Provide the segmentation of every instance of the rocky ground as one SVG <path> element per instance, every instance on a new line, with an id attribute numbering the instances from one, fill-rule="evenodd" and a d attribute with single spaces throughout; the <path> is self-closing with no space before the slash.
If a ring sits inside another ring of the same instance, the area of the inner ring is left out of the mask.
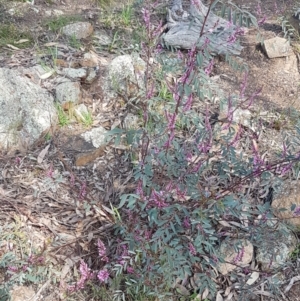
<path id="1" fill-rule="evenodd" d="M 3 259 L 11 250 L 20 261 L 24 254 L 37 253 L 37 258 L 46 258 L 46 264 L 26 263 L 38 277 L 55 278 L 55 282 L 24 279 L 10 291 L 12 300 L 44 300 L 48 301 L 66 299 L 60 286 L 76 278 L 76 266 L 84 253 L 86 262 L 94 262 L 96 250 L 94 238 L 100 236 L 105 237 L 114 223 L 114 215 L 109 205 L 118 202 L 119 195 L 132 190 L 132 170 L 126 156 L 126 144 L 117 146 L 105 142 L 105 132 L 118 127 L 133 128 L 138 126 L 138 118 L 125 99 L 115 92 L 113 85 L 116 80 L 129 97 L 136 94 L 143 78 L 136 78 L 136 74 L 145 72 L 144 62 L 131 53 L 141 52 L 140 46 L 144 33 L 141 27 L 140 4 L 115 2 L 110 5 L 104 0 L 55 0 L 13 1 L 0 0 L 0 100 L 5 98 L 0 109 L 1 123 L 0 145 L 3 150 L 0 159 L 0 261 L 11 264 L 9 258 Z M 299 118 L 300 101 L 299 86 L 299 58 L 300 40 L 296 33 L 290 36 L 292 46 L 289 55 L 270 59 L 261 45 L 263 41 L 283 35 L 279 17 L 286 16 L 288 20 L 298 4 L 294 1 L 265 1 L 261 3 L 254 1 L 235 0 L 236 5 L 255 14 L 259 20 L 267 17 L 260 30 L 250 29 L 240 43 L 245 47 L 240 56 L 236 57 L 237 63 L 249 70 L 247 82 L 248 95 L 261 89 L 257 102 L 257 110 L 248 114 L 267 114 L 267 122 L 272 125 L 262 136 L 263 146 L 273 148 L 280 144 L 282 131 L 292 130 L 293 118 Z M 226 94 L 238 93 L 243 79 L 242 73 L 234 71 L 220 56 L 215 63 L 212 78 Z M 293 203 L 299 203 L 298 184 L 292 183 L 287 197 L 282 196 L 274 200 L 288 207 Z M 300 300 L 300 286 L 296 283 L 282 296 L 287 300 Z M 299 274 L 297 263 L 286 271 L 285 289 L 288 282 Z M 82 292 L 68 298 L 68 300 L 105 299 Z M 271 300 L 272 295 L 266 291 L 262 282 L 258 300 Z M 165 18 L 164 7 L 167 1 L 162 1 L 161 7 L 155 14 L 155 19 Z M 0 283 L 8 280 L 7 275 L 0 270 Z M 130 85 L 127 81 L 130 76 L 135 85 Z M 229 292 L 221 298 L 227 301 Z M 54 105 L 54 99 L 59 103 L 59 107 Z M 293 26 L 298 30 L 296 21 Z M 13 263 L 20 262 L 13 258 Z M 300 223 L 295 219 L 296 226 Z"/>

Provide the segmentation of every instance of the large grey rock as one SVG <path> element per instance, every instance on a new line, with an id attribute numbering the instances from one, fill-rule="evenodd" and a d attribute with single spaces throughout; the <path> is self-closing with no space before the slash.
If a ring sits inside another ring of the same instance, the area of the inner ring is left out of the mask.
<path id="1" fill-rule="evenodd" d="M 88 22 L 78 22 L 71 24 L 67 25 L 62 28 L 62 33 L 70 37 L 74 37 L 73 36 L 77 39 L 81 39 L 89 37 L 93 32 L 93 26 Z"/>
<path id="2" fill-rule="evenodd" d="M 128 96 L 132 96 L 137 93 L 139 89 L 143 89 L 144 83 L 144 77 L 146 69 L 146 64 L 139 56 L 135 55 L 123 55 L 117 57 L 113 59 L 109 67 L 109 76 L 108 74 L 111 89 L 119 92 Z"/>
<path id="3" fill-rule="evenodd" d="M 54 128 L 57 122 L 57 116 L 52 95 L 38 85 L 32 82 L 28 77 L 24 76 L 17 70 L 13 70 L 5 68 L 0 68 L 0 148 L 9 150 L 16 149 L 21 149 L 32 144 L 44 133 L 49 131 Z"/>
<path id="4" fill-rule="evenodd" d="M 293 53 L 292 49 L 291 49 L 289 41 L 288 41 L 284 38 L 277 37 L 269 39 L 268 39 L 264 41 L 263 47 L 268 57 L 271 58 L 282 57 L 292 55 Z"/>

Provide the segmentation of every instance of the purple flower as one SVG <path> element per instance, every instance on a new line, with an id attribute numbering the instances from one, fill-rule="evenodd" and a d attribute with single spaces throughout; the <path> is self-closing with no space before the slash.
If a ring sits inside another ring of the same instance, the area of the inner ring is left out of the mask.
<path id="1" fill-rule="evenodd" d="M 147 92 L 146 98 L 149 99 L 151 99 L 153 97 L 154 93 L 154 83 L 152 83 L 149 90 Z"/>
<path id="2" fill-rule="evenodd" d="M 209 65 L 205 68 L 205 72 L 207 76 L 208 75 L 212 72 L 214 64 L 213 58 L 209 63 Z"/>
<path id="3" fill-rule="evenodd" d="M 262 14 L 262 12 L 260 4 L 258 2 L 257 7 L 257 13 L 260 17 Z"/>
<path id="4" fill-rule="evenodd" d="M 159 35 L 163 26 L 162 20 L 160 20 L 160 22 L 156 29 L 153 31 L 152 36 L 153 37 L 155 37 Z"/>
<path id="5" fill-rule="evenodd" d="M 241 85 L 240 94 L 240 98 L 243 99 L 244 97 L 244 95 L 246 87 L 248 80 L 248 73 L 246 72 L 245 71 L 244 75 Z"/>
<path id="6" fill-rule="evenodd" d="M 227 41 L 229 44 L 233 44 L 236 40 L 238 36 L 243 35 L 245 33 L 244 29 L 239 27 L 239 28 L 236 29 L 230 37 L 229 35 L 229 39 L 228 37 Z"/>
<path id="7" fill-rule="evenodd" d="M 300 216 L 300 206 L 296 207 L 293 213 L 294 216 Z"/>
<path id="8" fill-rule="evenodd" d="M 152 237 L 152 231 L 150 230 L 146 230 L 144 234 L 144 236 L 146 240 L 150 240 Z"/>
<path id="9" fill-rule="evenodd" d="M 193 100 L 193 94 L 191 93 L 188 97 L 186 103 L 184 105 L 183 111 L 185 111 L 185 112 L 191 109 L 192 104 Z"/>
<path id="10" fill-rule="evenodd" d="M 145 23 L 147 28 L 149 29 L 150 27 L 150 13 L 148 9 L 143 8 L 142 11 L 143 19 Z"/>
<path id="11" fill-rule="evenodd" d="M 46 172 L 46 176 L 52 178 L 53 178 L 54 174 L 53 167 L 52 163 L 49 167 L 48 171 Z"/>
<path id="12" fill-rule="evenodd" d="M 191 243 L 189 243 L 189 250 L 190 254 L 195 256 L 197 253 L 197 252 L 193 244 Z"/>
<path id="13" fill-rule="evenodd" d="M 83 260 L 82 259 L 80 265 L 79 269 L 81 277 L 80 278 L 75 285 L 69 285 L 67 289 L 69 290 L 67 291 L 74 292 L 80 290 L 84 288 L 86 282 L 94 277 L 94 274 Z"/>
<path id="14" fill-rule="evenodd" d="M 154 190 L 153 190 L 151 194 L 150 201 L 152 204 L 158 208 L 163 208 L 168 206 L 168 205 L 165 201 L 165 196 L 163 192 L 162 191 L 158 192 Z"/>
<path id="15" fill-rule="evenodd" d="M 105 262 L 108 262 L 108 257 L 106 255 L 106 248 L 103 242 L 99 239 L 98 240 L 97 245 L 98 249 L 98 253 L 101 260 Z"/>
<path id="16" fill-rule="evenodd" d="M 70 176 L 70 185 L 73 186 L 75 185 L 75 177 L 73 173 L 71 173 Z"/>
<path id="17" fill-rule="evenodd" d="M 241 261 L 242 261 L 242 260 L 244 256 L 245 250 L 243 245 L 241 249 L 233 260 L 233 263 L 237 264 L 236 263 Z"/>
<path id="18" fill-rule="evenodd" d="M 98 278 L 100 282 L 106 283 L 109 277 L 109 271 L 108 273 L 107 269 L 102 269 L 104 270 L 100 270 L 97 275 L 97 279 Z"/>
<path id="19" fill-rule="evenodd" d="M 218 263 L 219 260 L 218 259 L 215 255 L 212 255 L 212 260 L 216 263 Z"/>
<path id="20" fill-rule="evenodd" d="M 24 265 L 22 268 L 23 271 L 26 272 L 28 268 L 28 265 Z"/>
<path id="21" fill-rule="evenodd" d="M 183 221 L 183 224 L 184 228 L 190 228 L 191 225 L 189 217 L 186 216 Z"/>
<path id="22" fill-rule="evenodd" d="M 136 194 L 139 195 L 142 200 L 146 197 L 145 196 L 144 194 L 142 181 L 140 180 L 138 183 L 136 190 Z"/>
<path id="23" fill-rule="evenodd" d="M 8 271 L 15 272 L 13 273 L 18 272 L 18 267 L 14 266 L 9 266 L 8 269 Z"/>
<path id="24" fill-rule="evenodd" d="M 281 171 L 281 176 L 283 176 L 291 170 L 293 165 L 293 162 L 292 162 L 288 164 L 283 167 Z"/>
<path id="25" fill-rule="evenodd" d="M 84 283 L 87 279 L 88 280 L 92 278 L 92 274 L 90 268 L 89 269 L 87 265 L 82 259 L 80 265 L 79 271 L 80 269 L 81 279 L 84 279 Z"/>
<path id="26" fill-rule="evenodd" d="M 126 271 L 130 274 L 135 274 L 135 271 L 133 267 L 127 267 Z"/>
<path id="27" fill-rule="evenodd" d="M 82 201 L 83 200 L 87 194 L 87 189 L 86 191 L 87 187 L 86 182 L 83 182 L 80 188 L 79 197 Z"/>
<path id="28" fill-rule="evenodd" d="M 260 25 L 260 26 L 264 24 L 267 18 L 266 16 L 262 16 L 264 17 L 258 21 L 258 25 Z"/>

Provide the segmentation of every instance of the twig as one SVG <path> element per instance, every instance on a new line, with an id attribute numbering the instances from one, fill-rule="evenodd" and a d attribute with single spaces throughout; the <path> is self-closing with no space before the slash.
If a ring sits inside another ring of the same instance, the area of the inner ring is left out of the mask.
<path id="1" fill-rule="evenodd" d="M 40 296 L 42 291 L 47 287 L 48 287 L 50 283 L 50 278 L 47 282 L 42 285 L 42 286 L 34 296 L 27 301 L 37 301 L 39 300 L 39 296 Z"/>
<path id="2" fill-rule="evenodd" d="M 285 288 L 284 293 L 287 293 L 292 287 L 294 283 L 294 282 L 299 281 L 300 281 L 300 276 L 296 276 L 292 278 L 289 283 L 287 287 Z"/>

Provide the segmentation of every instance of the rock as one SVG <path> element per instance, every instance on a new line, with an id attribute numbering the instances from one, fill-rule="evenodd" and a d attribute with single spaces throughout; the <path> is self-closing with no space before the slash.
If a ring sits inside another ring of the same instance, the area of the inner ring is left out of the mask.
<path id="1" fill-rule="evenodd" d="M 25 77 L 30 78 L 31 81 L 38 85 L 40 84 L 42 78 L 43 79 L 50 78 L 55 72 L 55 70 L 50 68 L 44 68 L 40 65 L 35 65 L 35 66 L 28 68 L 24 68 L 22 67 L 18 68 L 18 71 Z"/>
<path id="2" fill-rule="evenodd" d="M 78 22 L 71 24 L 67 25 L 62 28 L 62 33 L 70 37 L 74 37 L 73 36 L 77 39 L 81 39 L 89 37 L 93 32 L 93 26 L 88 22 Z"/>
<path id="3" fill-rule="evenodd" d="M 81 121 L 85 120 L 85 116 L 89 114 L 88 108 L 84 105 L 86 104 L 81 104 L 77 106 L 74 109 L 74 114 L 77 119 Z"/>
<path id="4" fill-rule="evenodd" d="M 87 70 L 83 68 L 76 68 L 78 69 L 72 68 L 63 68 L 60 72 L 58 69 L 57 73 L 60 75 L 62 75 L 74 80 L 80 80 L 86 78 L 87 74 Z"/>
<path id="5" fill-rule="evenodd" d="M 228 116 L 228 108 L 226 107 L 222 108 L 221 106 L 220 113 L 218 119 L 221 120 L 228 120 L 231 118 L 233 123 L 240 124 L 241 124 L 247 127 L 251 127 L 251 117 L 252 115 L 250 111 L 246 109 L 244 109 L 232 107 L 231 110 L 233 112 L 231 117 L 231 115 Z"/>
<path id="6" fill-rule="evenodd" d="M 209 39 L 210 46 L 218 51 L 218 54 L 232 54 L 236 55 L 240 54 L 242 47 L 237 43 L 227 43 L 234 34 L 235 38 L 244 33 L 244 29 L 240 28 L 232 24 L 229 26 L 228 21 L 215 14 L 199 0 L 196 5 L 193 0 L 188 11 L 183 10 L 182 0 L 172 1 L 172 5 L 167 10 L 167 25 L 168 31 L 161 36 L 162 45 L 168 46 L 174 48 L 191 49 L 195 46 L 206 44 L 206 39 Z M 205 25 L 203 16 L 208 16 L 205 19 Z M 208 30 L 201 31 L 204 27 Z M 208 38 L 211 36 L 215 36 L 215 38 Z"/>
<path id="7" fill-rule="evenodd" d="M 267 224 L 267 228 L 265 232 L 259 242 L 256 253 L 256 259 L 258 263 L 260 263 L 263 270 L 267 270 L 277 268 L 285 264 L 286 260 L 289 258 L 289 254 L 296 248 L 297 244 L 297 240 L 292 231 L 289 230 L 284 224 L 280 223 L 276 226 L 276 222 L 268 220 Z"/>
<path id="8" fill-rule="evenodd" d="M 23 286 L 19 286 L 17 287 L 16 287 L 10 292 L 11 296 L 11 301 L 27 301 L 32 300 L 35 294 L 35 291 L 30 287 Z"/>
<path id="9" fill-rule="evenodd" d="M 69 109 L 73 104 L 77 104 L 80 103 L 82 95 L 80 87 L 80 83 L 76 82 L 66 81 L 57 85 L 56 90 L 56 100 L 61 104 L 64 109 Z"/>
<path id="10" fill-rule="evenodd" d="M 67 68 L 74 68 L 79 67 L 79 64 L 77 62 L 73 61 L 67 61 L 63 59 L 54 59 L 54 62 L 55 66 Z"/>
<path id="11" fill-rule="evenodd" d="M 85 53 L 83 57 L 79 62 L 80 66 L 83 67 L 90 67 L 95 68 L 99 67 L 98 58 L 97 54 L 92 52 L 88 52 L 90 53 Z"/>
<path id="12" fill-rule="evenodd" d="M 57 121 L 57 115 L 52 95 L 47 91 L 31 81 L 28 77 L 24 76 L 17 70 L 13 70 L 5 68 L 0 68 L 0 149 L 13 150 L 18 149 L 22 149 L 27 146 L 31 145 L 45 133 L 54 131 Z"/>
<path id="13" fill-rule="evenodd" d="M 264 41 L 263 47 L 266 53 L 269 58 L 274 58 L 286 56 L 293 54 L 293 52 L 290 46 L 290 43 L 284 38 L 276 37 L 274 38 L 268 39 Z"/>
<path id="14" fill-rule="evenodd" d="M 225 275 L 237 268 L 237 266 L 245 266 L 251 262 L 253 257 L 253 246 L 248 240 L 242 239 L 234 239 L 230 241 L 222 241 L 220 248 L 220 253 L 222 257 L 223 257 L 225 261 L 229 262 L 229 263 L 219 263 L 218 269 L 222 275 Z M 231 264 L 230 262 L 235 262 L 236 265 Z"/>
<path id="15" fill-rule="evenodd" d="M 136 129 L 139 128 L 139 124 L 138 123 L 139 119 L 138 116 L 134 115 L 130 113 L 128 113 L 125 118 L 124 121 L 125 128 L 128 130 L 132 129 Z"/>
<path id="16" fill-rule="evenodd" d="M 241 124 L 247 127 L 249 127 L 251 126 L 250 121 L 251 117 L 251 113 L 250 111 L 246 109 L 241 109 L 239 108 L 235 110 L 233 114 L 233 121 L 239 124 Z"/>
<path id="17" fill-rule="evenodd" d="M 283 220 L 295 226 L 299 229 L 300 229 L 300 215 L 298 215 L 294 214 L 295 210 L 300 208 L 300 194 L 299 183 L 295 182 L 290 183 L 292 184 L 285 185 L 285 186 L 281 194 L 275 197 L 272 202 L 271 206 L 276 217 Z M 294 210 L 291 210 L 291 208 L 294 204 L 295 206 Z M 285 209 L 285 211 L 279 210 L 281 209 Z"/>
<path id="18" fill-rule="evenodd" d="M 139 56 L 135 55 L 123 55 L 117 57 L 113 59 L 109 67 L 108 75 L 110 83 L 110 88 L 115 91 L 117 91 L 128 96 L 132 96 L 136 94 L 139 89 L 143 89 L 144 81 L 144 77 L 146 68 L 146 64 Z"/>
<path id="19" fill-rule="evenodd" d="M 106 46 L 111 45 L 112 43 L 112 39 L 103 31 L 96 31 L 94 35 L 94 37 L 97 41 L 99 45 Z"/>
<path id="20" fill-rule="evenodd" d="M 45 12 L 45 16 L 48 17 L 57 17 L 63 15 L 64 13 L 63 11 L 56 9 L 52 9 L 54 10 L 46 10 Z"/>
<path id="21" fill-rule="evenodd" d="M 81 135 L 87 142 L 91 142 L 93 145 L 93 146 L 97 148 L 101 146 L 102 145 L 106 144 L 106 136 L 107 130 L 104 128 L 100 126 L 98 127 L 93 129 L 82 134 Z"/>
<path id="22" fill-rule="evenodd" d="M 98 72 L 96 72 L 100 69 L 96 68 L 88 68 L 87 70 L 87 74 L 88 74 L 84 81 L 84 83 L 89 84 L 90 84 L 97 78 L 98 74 Z"/>
<path id="23" fill-rule="evenodd" d="M 76 152 L 75 159 L 75 165 L 78 166 L 84 166 L 90 163 L 99 157 L 104 155 L 105 153 L 105 149 L 106 145 L 104 145 L 104 144 L 99 147 L 95 147 L 92 143 L 93 142 L 88 141 L 83 137 L 80 135 L 77 135 L 73 136 L 69 136 L 61 137 L 62 147 L 63 151 L 67 152 L 72 149 L 72 152 Z"/>

